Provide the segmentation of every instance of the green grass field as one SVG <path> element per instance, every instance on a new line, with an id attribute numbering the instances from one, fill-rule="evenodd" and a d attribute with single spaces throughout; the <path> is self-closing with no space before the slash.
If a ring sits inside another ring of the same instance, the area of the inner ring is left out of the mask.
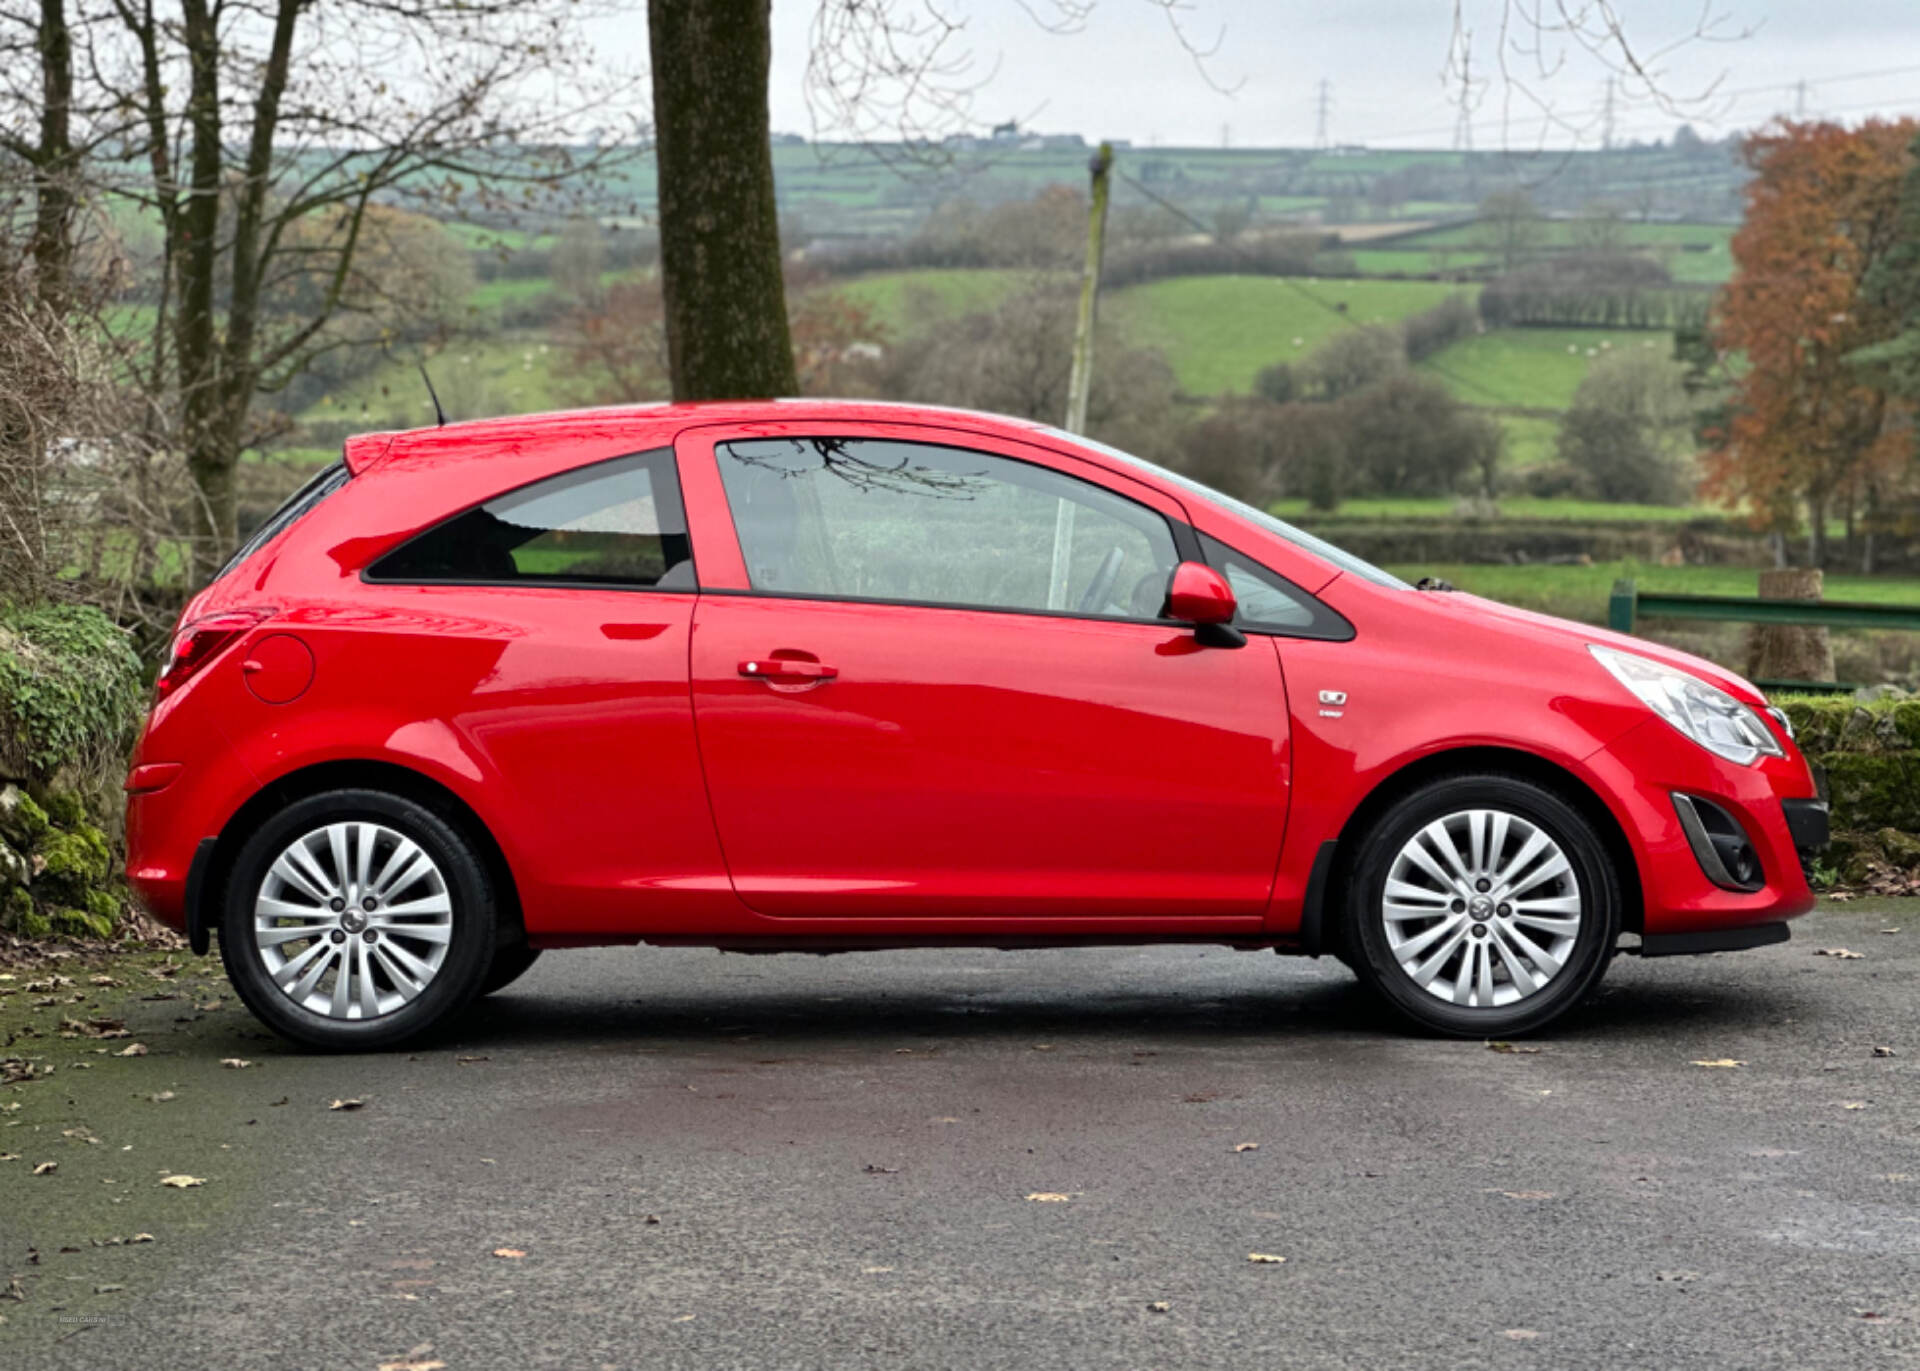
<path id="1" fill-rule="evenodd" d="M 456 420 L 548 410 L 587 402 L 585 397 L 574 392 L 566 350 L 535 339 L 503 336 L 457 344 L 427 363 L 449 418 Z M 307 420 L 356 422 L 370 430 L 411 427 L 433 423 L 433 411 L 411 356 L 391 359 L 369 375 L 313 404 L 300 416 Z"/>
<path id="2" fill-rule="evenodd" d="M 1157 281 L 1116 292 L 1102 306 L 1106 318 L 1120 325 L 1140 345 L 1160 348 L 1187 393 L 1204 396 L 1250 392 L 1258 371 L 1277 361 L 1299 361 L 1334 332 L 1356 324 L 1389 323 L 1428 308 L 1461 291 L 1460 286 L 1426 281 L 1309 280 L 1240 276 L 1194 276 Z"/>
<path id="3" fill-rule="evenodd" d="M 1627 348 L 1651 349 L 1663 356 L 1671 356 L 1672 334 L 1664 331 L 1523 328 L 1494 330 L 1453 344 L 1419 364 L 1466 403 L 1481 406 L 1565 410 L 1591 364 L 1606 353 Z"/>
<path id="4" fill-rule="evenodd" d="M 1555 520 L 1581 523 L 1680 523 L 1714 514 L 1698 507 L 1636 504 L 1553 498 L 1512 497 L 1499 500 L 1500 521 Z M 1454 497 L 1382 497 L 1344 500 L 1332 514 L 1315 514 L 1303 500 L 1280 500 L 1269 506 L 1274 514 L 1337 540 L 1337 531 L 1323 531 L 1342 521 L 1454 520 Z"/>
<path id="5" fill-rule="evenodd" d="M 1066 276 L 1048 278 L 1043 274 L 1010 269 L 923 269 L 873 273 L 827 287 L 868 308 L 894 338 L 945 318 L 993 308 L 1014 291 L 1037 278 L 1065 282 Z"/>
<path id="6" fill-rule="evenodd" d="M 1757 571 L 1751 568 L 1710 566 L 1672 567 L 1625 561 L 1579 566 L 1434 564 L 1393 565 L 1387 569 L 1410 581 L 1422 576 L 1437 576 L 1468 592 L 1525 608 L 1596 624 L 1605 623 L 1608 598 L 1615 579 L 1632 578 L 1640 590 L 1750 597 L 1757 594 Z M 1920 577 L 1866 577 L 1829 574 L 1824 584 L 1827 599 L 1887 604 L 1920 605 Z"/>

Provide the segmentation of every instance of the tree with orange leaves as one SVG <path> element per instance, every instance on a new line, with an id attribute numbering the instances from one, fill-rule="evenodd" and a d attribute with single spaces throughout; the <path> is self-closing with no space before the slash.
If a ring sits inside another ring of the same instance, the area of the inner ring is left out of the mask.
<path id="1" fill-rule="evenodd" d="M 1864 279 L 1898 242 L 1900 191 L 1917 125 L 1912 119 L 1895 122 L 1872 120 L 1852 130 L 1831 123 L 1782 123 L 1748 141 L 1744 156 L 1756 174 L 1747 191 L 1747 218 L 1732 243 L 1737 270 L 1717 309 L 1713 339 L 1720 350 L 1746 359 L 1729 420 L 1707 460 L 1706 493 L 1750 510 L 1759 524 L 1784 534 L 1796 525 L 1803 510 L 1810 524 L 1809 559 L 1816 566 L 1826 560 L 1826 519 L 1838 509 L 1849 516 L 1861 498 L 1870 510 L 1906 456 L 1894 432 L 1890 399 L 1848 356 L 1897 332 L 1895 313 L 1861 290 Z"/>

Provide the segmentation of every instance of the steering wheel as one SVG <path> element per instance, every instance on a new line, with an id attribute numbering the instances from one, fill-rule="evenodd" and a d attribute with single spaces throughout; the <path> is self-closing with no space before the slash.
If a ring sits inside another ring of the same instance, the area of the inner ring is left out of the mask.
<path id="1" fill-rule="evenodd" d="M 1078 604 L 1078 613 L 1094 613 L 1105 603 L 1116 581 L 1125 556 L 1124 550 L 1116 545 L 1107 553 Z"/>

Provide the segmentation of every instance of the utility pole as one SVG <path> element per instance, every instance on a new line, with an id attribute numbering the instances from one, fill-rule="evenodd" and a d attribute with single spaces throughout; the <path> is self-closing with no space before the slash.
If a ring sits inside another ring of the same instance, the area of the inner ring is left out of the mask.
<path id="1" fill-rule="evenodd" d="M 1316 108 L 1316 124 L 1315 145 L 1317 149 L 1324 150 L 1330 146 L 1329 127 L 1331 104 L 1331 81 L 1323 77 L 1318 85 Z"/>
<path id="2" fill-rule="evenodd" d="M 1607 80 L 1602 119 L 1602 150 L 1611 150 L 1614 144 L 1615 122 L 1615 104 L 1616 82 L 1614 77 L 1609 76 Z"/>
<path id="3" fill-rule="evenodd" d="M 1798 122 L 1806 119 L 1807 107 L 1808 84 L 1804 78 L 1795 83 L 1795 118 Z"/>
<path id="4" fill-rule="evenodd" d="M 1463 153 L 1472 153 L 1472 123 L 1471 33 L 1464 36 L 1464 44 L 1461 50 L 1461 78 L 1457 117 L 1453 138 L 1454 149 Z"/>
<path id="5" fill-rule="evenodd" d="M 1096 310 L 1109 196 L 1113 153 L 1109 143 L 1102 141 L 1090 164 L 1091 194 L 1087 248 L 1077 314 L 1065 429 L 1078 435 L 1085 431 L 1092 372 Z"/>

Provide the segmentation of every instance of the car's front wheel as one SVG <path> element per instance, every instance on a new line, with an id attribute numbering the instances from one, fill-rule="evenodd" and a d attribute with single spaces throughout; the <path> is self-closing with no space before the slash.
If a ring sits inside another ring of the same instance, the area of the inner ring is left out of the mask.
<path id="1" fill-rule="evenodd" d="M 439 814 L 409 799 L 376 790 L 338 790 L 295 802 L 265 822 L 239 852 L 227 885 L 220 939 L 223 961 L 239 996 L 258 1017 L 288 1038 L 332 1051 L 388 1047 L 427 1030 L 471 1001 L 487 980 L 496 939 L 496 900 L 485 866 L 464 834 Z"/>
<path id="2" fill-rule="evenodd" d="M 1605 969 L 1621 923 L 1621 885 L 1595 825 L 1561 795 L 1522 777 L 1492 774 L 1443 778 L 1394 802 L 1359 838 L 1347 885 L 1347 931 L 1357 973 L 1402 1014 L 1430 1030 L 1462 1037 L 1496 1037 L 1538 1030 L 1585 998 Z"/>

